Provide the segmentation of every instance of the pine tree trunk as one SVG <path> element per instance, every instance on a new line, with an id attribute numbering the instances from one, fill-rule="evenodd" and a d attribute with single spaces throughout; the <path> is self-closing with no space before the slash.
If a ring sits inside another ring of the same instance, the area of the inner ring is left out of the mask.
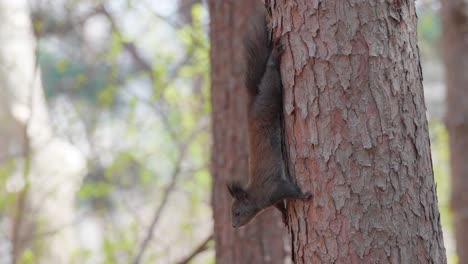
<path id="1" fill-rule="evenodd" d="M 432 169 L 428 131 L 416 34 L 416 17 L 414 1 L 343 1 L 339 0 L 291 1 L 277 0 L 274 5 L 273 16 L 276 36 L 287 47 L 280 64 L 284 88 L 284 111 L 291 173 L 304 191 L 310 191 L 315 195 L 312 202 L 293 201 L 289 203 L 290 227 L 293 257 L 297 263 L 445 263 L 446 260 Z"/>
<path id="2" fill-rule="evenodd" d="M 216 262 L 225 264 L 234 263 L 283 263 L 288 254 L 285 248 L 285 242 L 287 231 L 282 223 L 280 215 L 275 211 L 270 209 L 258 216 L 246 227 L 239 229 L 235 229 L 231 227 L 230 207 L 231 199 L 226 188 L 226 180 L 231 179 L 240 179 L 247 180 L 248 171 L 247 120 L 246 112 L 247 104 L 247 94 L 243 82 L 244 60 L 242 42 L 249 15 L 253 13 L 255 2 L 247 0 L 225 1 L 209 0 L 210 17 L 211 57 L 211 70 L 213 117 L 213 134 L 214 138 L 212 156 L 213 194 L 212 198 L 214 219 Z"/>
<path id="3" fill-rule="evenodd" d="M 468 263 L 468 164 L 467 160 L 468 150 L 468 77 L 467 73 L 468 67 L 468 0 L 446 0 L 442 2 L 442 23 L 443 31 L 442 38 L 444 58 L 446 67 L 447 99 L 447 123 L 449 135 L 451 162 L 452 188 L 451 206 L 453 211 L 457 252 L 460 263 Z"/>

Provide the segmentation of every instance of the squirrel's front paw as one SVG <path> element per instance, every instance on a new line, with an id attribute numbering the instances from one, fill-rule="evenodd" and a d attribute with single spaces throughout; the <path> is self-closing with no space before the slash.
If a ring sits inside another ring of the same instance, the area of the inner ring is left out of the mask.
<path id="1" fill-rule="evenodd" d="M 285 51 L 286 49 L 285 45 L 284 45 L 280 43 L 276 43 L 274 46 L 272 53 L 273 56 L 278 60 Z"/>
<path id="2" fill-rule="evenodd" d="M 286 48 L 284 44 L 278 43 L 275 45 L 275 49 L 278 54 L 278 55 L 282 55 L 285 52 Z"/>

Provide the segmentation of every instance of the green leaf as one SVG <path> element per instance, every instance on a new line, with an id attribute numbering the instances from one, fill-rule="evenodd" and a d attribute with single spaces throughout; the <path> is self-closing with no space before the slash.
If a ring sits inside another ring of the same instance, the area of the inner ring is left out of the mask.
<path id="1" fill-rule="evenodd" d="M 99 93 L 98 98 L 99 101 L 101 106 L 106 107 L 110 106 L 113 102 L 114 101 L 114 97 L 115 87 L 109 84 L 106 88 Z"/>
<path id="2" fill-rule="evenodd" d="M 102 182 L 90 182 L 82 185 L 78 193 L 78 197 L 82 199 L 96 198 L 108 196 L 111 191 L 112 191 L 113 187 L 111 184 Z"/>
<path id="3" fill-rule="evenodd" d="M 192 8 L 191 13 L 193 21 L 200 21 L 202 17 L 202 15 L 205 10 L 201 4 L 202 3 L 197 3 L 193 5 L 192 4 Z"/>
<path id="4" fill-rule="evenodd" d="M 68 61 L 66 59 L 62 59 L 58 61 L 56 65 L 56 68 L 59 73 L 62 74 L 66 72 L 68 65 Z"/>
<path id="5" fill-rule="evenodd" d="M 23 253 L 19 261 L 17 262 L 20 264 L 31 264 L 36 262 L 35 259 L 34 254 L 31 249 L 26 249 Z"/>

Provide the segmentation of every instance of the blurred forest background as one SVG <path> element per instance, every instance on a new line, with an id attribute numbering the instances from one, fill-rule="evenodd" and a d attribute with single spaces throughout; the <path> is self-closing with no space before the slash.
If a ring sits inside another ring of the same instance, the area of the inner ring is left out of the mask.
<path id="1" fill-rule="evenodd" d="M 106 1 L 84 0 L 44 0 L 16 1 L 0 0 L 0 92 L 0 263 L 36 263 L 36 259 L 48 259 L 43 263 L 189 263 L 214 263 L 214 249 L 212 240 L 211 183 L 209 168 L 210 155 L 209 40 L 209 19 L 206 3 L 199 0 L 120 0 Z M 418 32 L 431 137 L 432 154 L 445 242 L 450 264 L 456 261 L 449 204 L 450 185 L 447 132 L 443 122 L 445 110 L 445 88 L 439 39 L 441 31 L 439 12 L 440 4 L 435 0 L 418 0 L 417 4 L 419 20 Z"/>

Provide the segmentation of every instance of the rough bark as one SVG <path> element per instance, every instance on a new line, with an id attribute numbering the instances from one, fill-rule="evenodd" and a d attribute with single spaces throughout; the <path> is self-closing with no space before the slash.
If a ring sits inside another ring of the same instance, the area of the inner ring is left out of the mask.
<path id="1" fill-rule="evenodd" d="M 7 178 L 6 188 L 0 191 L 15 194 L 16 202 L 9 211 L 8 220 L 0 224 L 8 230 L 1 233 L 8 233 L 11 252 L 0 255 L 0 262 L 16 263 L 20 261 L 24 250 L 29 249 L 35 256 L 35 263 L 67 263 L 75 246 L 73 230 L 71 224 L 74 218 L 74 201 L 75 193 L 85 172 L 85 162 L 80 152 L 68 143 L 55 137 L 50 126 L 37 63 L 35 57 L 35 43 L 30 22 L 27 1 L 23 0 L 14 1 L 0 0 L 0 38 L 2 42 L 0 49 L 0 168 L 13 161 L 15 168 Z"/>
<path id="2" fill-rule="evenodd" d="M 468 65 L 468 0 L 444 0 L 442 3 L 441 15 L 442 13 L 442 38 L 444 59 L 446 68 L 447 98 L 447 112 L 446 121 L 449 133 L 451 173 L 452 179 L 452 190 L 451 205 L 453 212 L 453 217 L 455 228 L 455 233 L 457 252 L 460 263 L 468 263 L 468 162 L 466 162 L 468 153 L 468 77 L 467 73 Z"/>
<path id="3" fill-rule="evenodd" d="M 287 48 L 280 65 L 284 87 L 284 110 L 291 173 L 304 191 L 313 191 L 313 202 L 294 201 L 289 203 L 290 227 L 293 257 L 297 263 L 445 263 L 446 261 L 433 176 L 428 131 L 416 34 L 416 17 L 414 1 L 352 1 L 332 0 L 296 1 L 276 0 L 274 4 L 273 19 L 276 38 L 280 38 Z"/>
<path id="4" fill-rule="evenodd" d="M 213 138 L 212 159 L 213 193 L 212 197 L 214 220 L 216 259 L 216 263 L 283 263 L 287 255 L 285 247 L 286 229 L 282 224 L 280 215 L 276 211 L 268 210 L 260 215 L 247 226 L 240 229 L 231 228 L 230 209 L 231 198 L 226 190 L 226 180 L 234 178 L 246 181 L 248 173 L 247 118 L 247 95 L 243 82 L 243 73 L 244 67 L 242 41 L 249 15 L 253 13 L 255 2 L 247 0 L 225 1 L 209 0 L 210 21 L 212 105 Z"/>

